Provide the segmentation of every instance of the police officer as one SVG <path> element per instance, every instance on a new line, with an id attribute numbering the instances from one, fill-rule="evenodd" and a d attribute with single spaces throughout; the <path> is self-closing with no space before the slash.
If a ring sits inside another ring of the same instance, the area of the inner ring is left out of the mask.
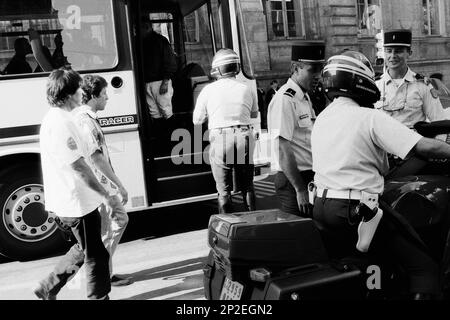
<path id="1" fill-rule="evenodd" d="M 438 140 L 425 138 L 384 113 L 374 110 L 373 105 L 380 98 L 380 93 L 375 84 L 372 66 L 366 57 L 359 52 L 347 51 L 328 60 L 323 72 L 324 91 L 332 102 L 317 118 L 311 136 L 314 177 L 314 181 L 317 187 L 317 196 L 315 200 L 313 217 L 322 234 L 330 255 L 340 257 L 354 253 L 358 240 L 358 217 L 356 211 L 367 198 L 377 199 L 384 189 L 384 174 L 388 172 L 387 153 L 392 153 L 403 159 L 410 154 L 431 155 L 437 158 L 450 158 L 450 145 Z M 385 212 L 379 223 L 369 247 L 369 253 L 376 253 L 402 265 L 409 277 L 411 294 L 417 299 L 429 297 L 438 292 L 438 265 L 414 239 L 399 231 L 393 211 L 390 207 Z"/>
<path id="2" fill-rule="evenodd" d="M 310 137 L 313 124 L 316 116 L 312 106 L 311 100 L 307 93 L 319 76 L 324 62 L 325 46 L 319 43 L 303 43 L 292 46 L 291 75 L 286 84 L 279 89 L 271 100 L 268 110 L 268 127 L 271 138 L 274 143 L 274 150 L 272 160 L 272 170 L 278 171 L 274 182 L 277 196 L 281 204 L 282 211 L 301 216 L 307 216 L 311 214 L 311 209 L 308 200 L 307 184 L 313 179 Z"/>
<path id="3" fill-rule="evenodd" d="M 205 86 L 198 96 L 193 114 L 193 124 L 198 125 L 208 120 L 210 147 L 209 158 L 218 193 L 219 213 L 229 213 L 233 212 L 231 197 L 231 192 L 233 188 L 233 170 L 234 172 L 236 185 L 234 189 L 242 192 L 244 204 L 247 210 L 255 210 L 255 195 L 253 182 L 254 170 L 253 160 L 254 136 L 250 118 L 258 118 L 258 106 L 256 92 L 252 91 L 250 87 L 236 79 L 236 75 L 240 72 L 240 58 L 232 49 L 221 49 L 215 55 L 212 62 L 211 75 L 218 80 Z"/>
<path id="4" fill-rule="evenodd" d="M 423 76 L 415 73 L 408 67 L 407 62 L 412 53 L 411 48 L 412 35 L 410 30 L 393 30 L 384 33 L 385 71 L 381 78 L 376 84 L 381 93 L 381 99 L 375 104 L 375 108 L 385 112 L 410 128 L 420 121 L 434 121 L 446 119 L 442 105 L 437 95 L 430 85 L 425 84 Z"/>

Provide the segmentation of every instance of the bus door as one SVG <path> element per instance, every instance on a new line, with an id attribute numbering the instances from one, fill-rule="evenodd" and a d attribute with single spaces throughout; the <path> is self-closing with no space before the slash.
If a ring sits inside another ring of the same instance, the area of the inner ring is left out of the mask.
<path id="1" fill-rule="evenodd" d="M 141 81 L 140 87 L 143 92 L 141 96 L 141 107 L 148 124 L 146 132 L 149 138 L 148 155 L 152 159 L 150 167 L 151 175 L 150 198 L 152 202 L 161 202 L 185 198 L 190 198 L 215 193 L 215 183 L 210 169 L 208 153 L 208 137 L 205 133 L 208 124 L 194 126 L 192 122 L 192 115 L 197 97 L 202 88 L 211 81 L 209 77 L 212 59 L 216 50 L 222 46 L 218 1 L 214 0 L 209 3 L 202 1 L 182 1 L 174 6 L 173 0 L 165 5 L 160 2 L 156 2 L 142 0 L 138 8 L 139 16 L 135 16 L 139 21 L 141 36 L 137 38 L 138 43 L 135 48 L 142 51 L 138 69 L 142 69 L 148 55 L 144 52 L 143 45 L 145 38 L 142 22 L 147 19 L 151 22 L 153 30 L 166 38 L 170 44 L 175 54 L 177 63 L 177 71 L 171 80 L 174 91 L 172 99 L 172 106 L 173 116 L 167 119 L 163 117 L 158 118 L 150 116 L 149 107 L 146 102 L 145 81 Z"/>

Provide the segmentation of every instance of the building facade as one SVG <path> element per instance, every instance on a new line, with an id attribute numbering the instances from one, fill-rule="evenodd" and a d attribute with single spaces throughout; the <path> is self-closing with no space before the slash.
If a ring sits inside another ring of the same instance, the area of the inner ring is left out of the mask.
<path id="1" fill-rule="evenodd" d="M 450 1 L 446 0 L 239 0 L 243 12 L 241 25 L 250 48 L 244 59 L 251 62 L 252 70 L 261 88 L 267 88 L 270 81 L 277 78 L 282 84 L 289 75 L 290 51 L 292 43 L 304 41 L 325 41 L 327 48 L 327 57 L 347 49 L 361 51 L 375 64 L 377 53 L 375 35 L 383 30 L 398 29 L 411 29 L 413 35 L 412 56 L 409 64 L 414 71 L 427 75 L 442 73 L 445 85 L 450 86 Z M 382 65 L 375 68 L 381 71 Z"/>

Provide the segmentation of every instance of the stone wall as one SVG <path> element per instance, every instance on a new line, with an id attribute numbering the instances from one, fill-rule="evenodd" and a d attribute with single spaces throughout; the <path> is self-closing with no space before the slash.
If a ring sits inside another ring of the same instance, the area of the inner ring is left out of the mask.
<path id="1" fill-rule="evenodd" d="M 395 1 L 383 1 L 382 9 L 384 29 L 411 28 L 413 32 L 413 53 L 409 64 L 414 71 L 428 75 L 432 73 L 439 72 L 444 75 L 444 81 L 450 88 L 450 1 L 441 0 L 440 7 L 442 11 L 441 16 L 445 18 L 444 32 L 439 36 L 421 36 L 421 30 L 422 12 L 421 1 L 397 0 Z M 260 87 L 266 89 L 272 79 L 277 79 L 281 84 L 285 82 L 289 75 L 289 69 L 291 49 L 292 44 L 299 41 L 306 41 L 301 39 L 284 39 L 268 40 L 265 1 L 257 0 L 240 0 L 241 6 L 244 12 L 244 19 L 245 29 L 255 76 Z M 319 12 L 321 40 L 326 42 L 326 58 L 345 49 L 351 49 L 361 51 L 374 63 L 376 55 L 375 42 L 374 37 L 362 37 L 358 36 L 356 0 L 308 0 L 316 1 Z"/>

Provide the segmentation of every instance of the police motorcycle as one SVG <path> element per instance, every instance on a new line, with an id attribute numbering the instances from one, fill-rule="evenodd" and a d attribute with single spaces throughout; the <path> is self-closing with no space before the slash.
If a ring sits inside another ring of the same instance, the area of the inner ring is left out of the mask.
<path id="1" fill-rule="evenodd" d="M 376 210 L 361 210 L 360 230 L 366 231 L 361 233 L 357 244 L 359 255 L 336 259 L 326 250 L 320 233 L 312 219 L 299 217 L 285 213 L 277 209 L 211 216 L 208 231 L 208 244 L 211 249 L 203 270 L 205 298 L 213 300 L 320 300 L 403 299 L 407 297 L 406 275 L 400 267 L 371 256 L 366 252 L 381 214 L 393 216 L 403 232 L 425 250 L 439 263 L 440 273 L 441 298 L 450 299 L 450 166 L 448 162 L 413 157 L 396 163 L 385 179 L 385 190 L 380 199 L 378 217 Z M 422 136 L 429 137 L 450 133 L 450 120 L 430 123 L 419 123 L 414 127 Z M 357 76 L 342 79 L 361 83 Z M 324 74 L 325 88 L 330 85 Z"/>

